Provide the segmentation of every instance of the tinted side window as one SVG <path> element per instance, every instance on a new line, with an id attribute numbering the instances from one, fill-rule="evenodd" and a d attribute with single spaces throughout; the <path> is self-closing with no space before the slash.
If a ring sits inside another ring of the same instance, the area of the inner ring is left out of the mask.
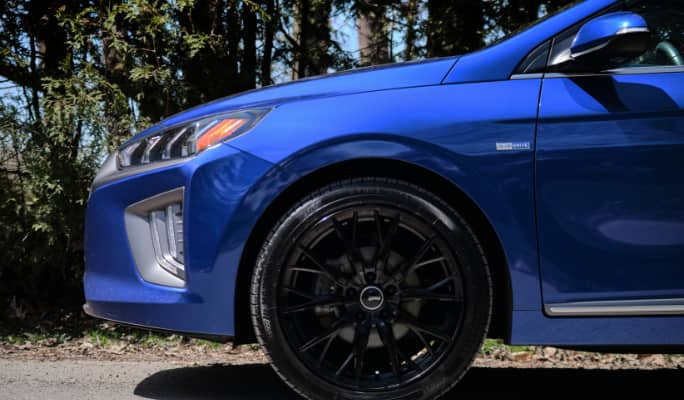
<path id="1" fill-rule="evenodd" d="M 634 12 L 645 18 L 651 31 L 651 40 L 648 51 L 640 57 L 625 64 L 623 67 L 684 65 L 683 53 L 684 55 L 684 0 L 652 0 L 640 2 L 636 5 L 629 7 L 630 11 Z"/>

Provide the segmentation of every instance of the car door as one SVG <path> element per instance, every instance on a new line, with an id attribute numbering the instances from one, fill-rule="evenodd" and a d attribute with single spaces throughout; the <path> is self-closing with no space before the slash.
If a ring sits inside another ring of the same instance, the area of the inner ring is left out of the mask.
<path id="1" fill-rule="evenodd" d="M 547 313 L 556 315 L 581 315 L 663 313 L 673 304 L 683 304 L 684 296 L 684 65 L 684 9 L 680 0 L 641 1 L 628 9 L 645 17 L 651 31 L 650 49 L 642 56 L 616 69 L 592 74 L 569 73 L 545 75 L 541 93 L 536 148 L 536 199 L 540 263 L 543 297 Z M 555 40 L 550 59 L 567 48 L 574 33 L 570 31 Z"/>

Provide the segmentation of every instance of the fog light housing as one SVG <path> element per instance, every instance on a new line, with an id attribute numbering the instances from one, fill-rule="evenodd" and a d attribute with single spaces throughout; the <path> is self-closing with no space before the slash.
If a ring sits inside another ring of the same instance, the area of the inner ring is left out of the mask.
<path id="1" fill-rule="evenodd" d="M 127 207 L 125 211 L 125 222 L 130 248 L 138 271 L 143 280 L 156 284 L 174 287 L 184 287 L 186 283 L 186 276 L 183 225 L 183 188 L 178 188 L 141 201 Z"/>
<path id="2" fill-rule="evenodd" d="M 161 209 L 156 210 L 149 212 L 149 220 L 152 243 L 156 259 L 160 266 L 172 274 L 182 279 L 185 279 L 185 273 L 183 243 L 183 236 L 182 203 L 173 203 Z"/>

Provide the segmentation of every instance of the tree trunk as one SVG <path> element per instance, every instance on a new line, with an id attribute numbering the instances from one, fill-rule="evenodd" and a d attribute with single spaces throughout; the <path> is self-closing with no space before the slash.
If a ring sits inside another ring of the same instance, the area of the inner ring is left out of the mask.
<path id="1" fill-rule="evenodd" d="M 265 9 L 267 16 L 263 18 L 263 49 L 261 61 L 260 75 L 260 82 L 262 86 L 266 86 L 272 84 L 272 70 L 273 50 L 275 31 L 278 21 L 279 15 L 276 14 L 275 0 L 267 0 L 266 2 Z"/>
<path id="2" fill-rule="evenodd" d="M 240 91 L 256 88 L 257 64 L 257 51 L 256 47 L 257 33 L 257 19 L 256 12 L 248 2 L 243 2 L 241 11 L 242 21 L 242 45 L 243 43 L 242 59 L 240 65 L 241 86 Z"/>
<path id="3" fill-rule="evenodd" d="M 418 5 L 417 0 L 409 0 L 403 9 L 403 14 L 406 21 L 405 46 L 403 57 L 406 61 L 412 60 L 417 57 L 417 52 L 416 45 L 417 37 L 416 22 L 418 14 Z"/>
<path id="4" fill-rule="evenodd" d="M 329 52 L 329 45 L 331 38 L 329 21 L 332 10 L 332 0 L 299 0 L 296 11 L 296 33 L 297 42 L 295 50 L 295 79 L 309 76 L 325 74 L 332 65 L 332 58 Z"/>
<path id="5" fill-rule="evenodd" d="M 358 37 L 360 64 L 365 66 L 388 63 L 390 60 L 390 47 L 388 29 L 387 11 L 387 6 L 378 2 L 373 2 L 359 1 L 357 8 L 357 15 Z"/>

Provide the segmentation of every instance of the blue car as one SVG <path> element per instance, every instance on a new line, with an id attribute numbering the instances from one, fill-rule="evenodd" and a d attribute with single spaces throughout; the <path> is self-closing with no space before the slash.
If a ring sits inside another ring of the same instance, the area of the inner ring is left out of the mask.
<path id="1" fill-rule="evenodd" d="M 432 399 L 450 389 L 463 376 L 486 337 L 502 338 L 506 343 L 617 351 L 681 352 L 684 348 L 684 10 L 681 0 L 624 1 L 592 0 L 579 2 L 482 51 L 466 55 L 352 71 L 255 90 L 209 103 L 169 118 L 129 140 L 110 155 L 95 178 L 87 209 L 84 282 L 87 314 L 125 324 L 241 343 L 260 342 L 280 377 L 308 399 Z"/>

